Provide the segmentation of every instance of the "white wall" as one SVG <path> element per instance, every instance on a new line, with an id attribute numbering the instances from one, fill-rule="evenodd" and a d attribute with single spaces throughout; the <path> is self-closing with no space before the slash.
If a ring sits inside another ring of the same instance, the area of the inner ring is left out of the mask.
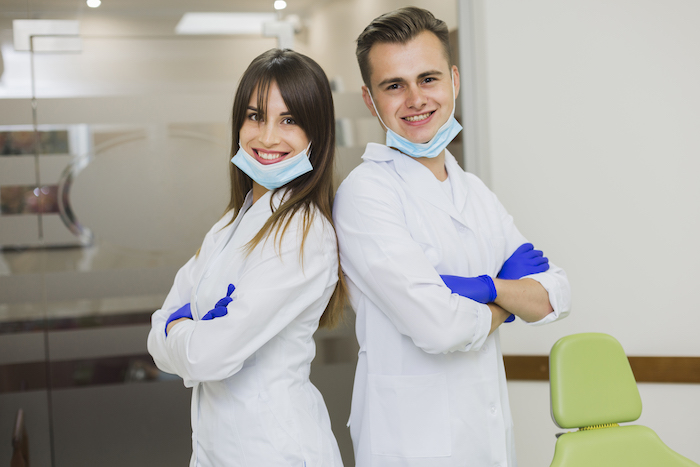
<path id="1" fill-rule="evenodd" d="M 700 280 L 700 250 L 695 246 L 700 228 L 700 186 L 695 179 L 700 166 L 700 57 L 698 53 L 700 4 L 690 0 L 659 2 L 648 0 L 591 0 L 584 2 L 493 0 L 476 2 L 483 52 L 481 98 L 486 102 L 487 152 L 491 168 L 486 178 L 525 235 L 568 273 L 572 284 L 574 309 L 569 319 L 537 330 L 516 324 L 501 331 L 504 354 L 546 354 L 559 337 L 576 332 L 607 332 L 620 340 L 628 355 L 700 356 L 700 316 L 695 308 L 696 285 Z M 640 423 L 649 425 L 672 447 L 698 463 L 700 448 L 697 444 L 700 385 L 639 385 L 645 407 Z M 521 467 L 540 466 L 551 460 L 553 423 L 549 420 L 547 383 L 510 383 Z"/>

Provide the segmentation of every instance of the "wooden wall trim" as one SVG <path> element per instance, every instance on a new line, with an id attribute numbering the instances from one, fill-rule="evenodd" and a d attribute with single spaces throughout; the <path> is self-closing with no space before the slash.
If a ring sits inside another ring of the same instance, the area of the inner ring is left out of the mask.
<path id="1" fill-rule="evenodd" d="M 663 356 L 649 357 L 629 356 L 629 361 L 637 382 L 672 383 L 700 383 L 700 357 L 669 357 Z M 548 355 L 536 355 L 532 356 L 518 355 L 505 355 L 504 359 L 507 378 L 514 381 L 518 380 L 533 381 L 548 381 L 549 377 Z"/>

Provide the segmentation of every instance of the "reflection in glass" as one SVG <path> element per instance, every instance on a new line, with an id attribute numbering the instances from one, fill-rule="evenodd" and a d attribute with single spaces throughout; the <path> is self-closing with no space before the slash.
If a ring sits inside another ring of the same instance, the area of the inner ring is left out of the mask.
<path id="1" fill-rule="evenodd" d="M 15 215 L 45 213 L 59 213 L 58 200 L 58 185 L 45 185 L 40 188 L 32 186 L 4 186 L 0 187 L 0 215 Z"/>
<path id="2" fill-rule="evenodd" d="M 2 131 L 0 134 L 0 155 L 4 156 L 21 155 L 34 155 L 35 131 Z M 69 153 L 68 131 L 38 131 L 39 149 L 39 154 L 64 154 Z"/>

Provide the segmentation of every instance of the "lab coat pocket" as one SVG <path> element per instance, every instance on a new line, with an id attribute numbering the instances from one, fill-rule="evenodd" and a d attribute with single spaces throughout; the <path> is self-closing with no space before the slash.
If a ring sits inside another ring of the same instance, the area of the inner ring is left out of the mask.
<path id="1" fill-rule="evenodd" d="M 443 457 L 451 455 L 451 432 L 447 380 L 445 374 L 416 375 L 403 375 L 395 376 L 370 374 L 368 379 L 369 387 L 369 411 L 372 454 L 403 457 Z"/>

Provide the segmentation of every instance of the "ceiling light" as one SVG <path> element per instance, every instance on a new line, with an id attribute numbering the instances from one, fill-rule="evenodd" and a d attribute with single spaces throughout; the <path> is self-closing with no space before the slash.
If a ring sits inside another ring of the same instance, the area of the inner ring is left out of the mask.
<path id="1" fill-rule="evenodd" d="M 101 0 L 87 0 L 87 6 L 91 8 L 96 8 L 100 6 L 101 4 Z"/>
<path id="2" fill-rule="evenodd" d="M 285 9 L 287 6 L 287 4 L 285 0 L 275 0 L 274 5 L 274 9 L 279 10 Z"/>
<path id="3" fill-rule="evenodd" d="M 262 34 L 262 25 L 266 22 L 273 21 L 277 18 L 275 13 L 196 13 L 190 12 L 184 14 L 175 29 L 177 34 Z"/>

